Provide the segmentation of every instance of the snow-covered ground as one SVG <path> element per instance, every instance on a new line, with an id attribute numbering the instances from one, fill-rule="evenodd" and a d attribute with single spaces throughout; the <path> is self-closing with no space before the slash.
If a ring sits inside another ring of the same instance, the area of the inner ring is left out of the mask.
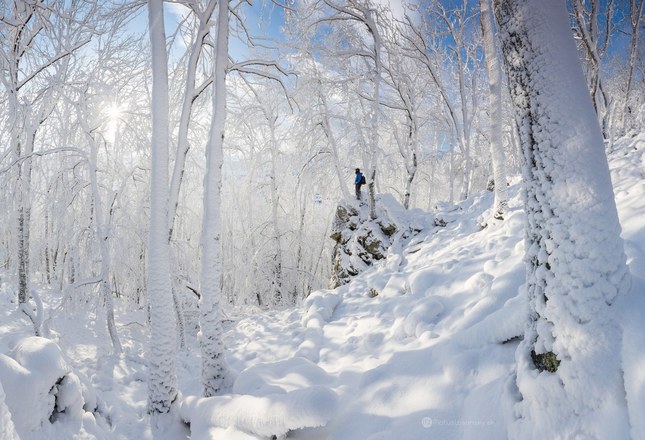
<path id="1" fill-rule="evenodd" d="M 511 199 L 505 221 L 489 220 L 493 194 L 480 193 L 459 205 L 434 213 L 448 223 L 443 227 L 429 227 L 409 240 L 393 245 L 386 259 L 337 290 L 314 292 L 301 307 L 243 317 L 226 322 L 227 359 L 232 372 L 230 393 L 207 399 L 200 399 L 200 367 L 195 325 L 190 326 L 188 351 L 178 353 L 179 383 L 184 399 L 178 414 L 191 425 L 178 424 L 158 434 L 157 438 L 234 439 L 285 437 L 296 439 L 504 439 L 514 410 L 510 407 L 516 347 L 527 319 L 527 305 L 523 293 L 524 217 L 518 179 L 510 188 Z M 30 337 L 30 325 L 15 312 L 13 285 L 4 281 L 0 293 L 0 438 L 34 439 L 101 438 L 152 438 L 146 414 L 145 313 L 122 309 L 117 318 L 125 354 L 112 356 L 102 319 L 95 325 L 95 307 L 76 304 L 78 313 L 67 315 L 62 310 L 47 322 L 52 343 Z M 627 256 L 633 277 L 632 290 L 617 301 L 615 311 L 623 330 L 622 364 L 633 439 L 645 434 L 645 343 L 642 314 L 645 304 L 645 134 L 636 139 L 619 141 L 609 158 Z M 56 307 L 61 299 L 51 292 L 41 292 L 47 309 Z M 398 220 L 402 223 L 424 224 L 415 212 Z M 51 388 L 60 376 L 65 380 Z"/>

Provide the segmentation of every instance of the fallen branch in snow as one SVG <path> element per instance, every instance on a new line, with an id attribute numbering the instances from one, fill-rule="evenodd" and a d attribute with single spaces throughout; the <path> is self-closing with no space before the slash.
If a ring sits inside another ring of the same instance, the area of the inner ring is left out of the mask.
<path id="1" fill-rule="evenodd" d="M 30 292 L 30 298 L 33 299 L 36 305 L 36 311 L 32 310 L 31 306 L 27 303 L 20 304 L 20 311 L 28 317 L 32 323 L 34 328 L 34 332 L 35 336 L 42 336 L 43 310 L 43 305 L 39 295 L 33 288 Z"/>

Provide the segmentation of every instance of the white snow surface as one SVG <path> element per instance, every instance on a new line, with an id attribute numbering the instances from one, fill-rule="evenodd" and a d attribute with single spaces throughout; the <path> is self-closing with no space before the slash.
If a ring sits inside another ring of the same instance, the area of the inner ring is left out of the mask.
<path id="1" fill-rule="evenodd" d="M 229 310 L 225 328 L 226 358 L 231 369 L 230 388 L 220 396 L 200 399 L 200 364 L 194 318 L 188 317 L 188 350 L 177 350 L 178 386 L 182 393 L 178 414 L 189 426 L 177 419 L 162 429 L 151 429 L 147 412 L 147 367 L 143 356 L 147 340 L 145 311 L 131 305 L 117 304 L 117 325 L 125 353 L 113 356 L 105 328 L 94 297 L 78 298 L 68 313 L 56 308 L 62 298 L 58 292 L 41 288 L 49 339 L 33 338 L 31 324 L 16 309 L 14 284 L 10 276 L 0 273 L 0 438 L 7 439 L 250 439 L 286 438 L 293 439 L 506 439 L 514 419 L 514 389 L 517 337 L 523 334 L 528 312 L 524 282 L 524 216 L 517 178 L 509 190 L 509 210 L 503 222 L 490 219 L 493 193 L 479 193 L 457 206 L 444 206 L 435 215 L 447 222 L 446 227 L 427 227 L 412 238 L 395 244 L 386 258 L 339 289 L 316 291 L 300 306 L 279 311 Z M 632 439 L 641 439 L 645 430 L 645 324 L 642 318 L 645 300 L 645 135 L 617 142 L 609 157 L 627 259 L 633 280 L 631 291 L 619 298 L 612 309 L 622 334 L 621 361 L 624 377 L 626 407 L 615 409 L 628 413 Z M 562 438 L 558 420 L 540 429 Z M 414 221 L 397 211 L 397 222 Z"/>

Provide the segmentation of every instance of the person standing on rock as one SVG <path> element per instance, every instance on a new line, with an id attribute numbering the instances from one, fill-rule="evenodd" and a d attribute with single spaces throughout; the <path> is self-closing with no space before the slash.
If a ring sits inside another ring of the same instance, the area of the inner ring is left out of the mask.
<path id="1" fill-rule="evenodd" d="M 366 183 L 366 180 L 364 176 L 361 172 L 359 168 L 356 168 L 355 171 L 356 176 L 355 179 L 355 188 L 356 198 L 357 200 L 361 200 L 361 186 Z"/>

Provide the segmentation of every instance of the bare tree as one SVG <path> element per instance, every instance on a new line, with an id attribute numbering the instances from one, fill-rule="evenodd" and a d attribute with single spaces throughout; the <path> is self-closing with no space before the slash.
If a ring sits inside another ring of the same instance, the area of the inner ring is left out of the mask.
<path id="1" fill-rule="evenodd" d="M 609 124 L 611 99 L 605 88 L 601 70 L 603 58 L 607 52 L 614 29 L 615 22 L 614 18 L 615 10 L 615 0 L 608 0 L 604 6 L 605 10 L 601 11 L 602 6 L 599 0 L 573 0 L 573 9 L 574 31 L 584 53 L 587 67 L 587 75 L 589 92 L 593 99 L 593 104 L 601 124 L 604 138 L 609 140 L 610 134 Z M 602 16 L 602 24 L 600 21 Z"/>
<path id="2" fill-rule="evenodd" d="M 342 52 L 341 56 L 345 58 L 357 57 L 366 62 L 366 66 L 369 70 L 369 76 L 372 85 L 371 90 L 369 116 L 369 133 L 367 138 L 362 134 L 362 129 L 358 127 L 360 143 L 365 145 L 364 159 L 367 177 L 369 201 L 370 218 L 376 219 L 376 204 L 375 200 L 376 188 L 377 160 L 379 148 L 379 121 L 381 94 L 382 72 L 382 38 L 378 23 L 380 12 L 376 5 L 369 0 L 350 0 L 346 2 L 340 2 L 329 0 L 319 0 L 310 9 L 318 11 L 321 15 L 313 20 L 311 27 L 315 28 L 322 25 L 350 23 L 361 27 L 368 32 L 372 44 L 366 44 L 366 41 L 354 38 L 357 47 Z M 369 66 L 366 60 L 371 60 Z"/>
<path id="3" fill-rule="evenodd" d="M 443 3 L 433 0 L 427 4 L 427 10 L 423 9 L 421 16 L 421 25 L 417 25 L 412 17 L 406 15 L 403 30 L 401 34 L 406 43 L 408 54 L 420 62 L 425 68 L 438 90 L 447 112 L 446 117 L 463 158 L 461 190 L 458 198 L 463 199 L 469 195 L 471 188 L 472 157 L 471 152 L 474 110 L 477 106 L 476 81 L 477 76 L 473 72 L 476 61 L 476 43 L 468 40 L 466 33 L 473 15 L 470 11 L 467 2 L 449 11 Z M 457 90 L 452 90 L 446 82 L 442 71 L 451 63 L 447 59 L 453 59 Z M 450 158 L 450 202 L 454 202 L 454 160 L 453 149 L 451 145 Z M 449 55 L 443 54 L 444 49 L 449 50 Z"/>
<path id="4" fill-rule="evenodd" d="M 621 116 L 620 128 L 625 135 L 628 130 L 627 123 L 627 115 L 631 116 L 634 112 L 630 105 L 633 100 L 632 93 L 634 78 L 634 71 L 638 57 L 639 39 L 639 31 L 641 24 L 643 13 L 644 0 L 630 0 L 630 25 L 631 29 L 630 42 L 630 52 L 628 68 L 628 76 Z"/>
<path id="5" fill-rule="evenodd" d="M 7 92 L 8 114 L 9 150 L 16 168 L 16 192 L 15 203 L 17 230 L 18 302 L 21 309 L 34 323 L 36 334 L 40 331 L 27 303 L 30 294 L 35 294 L 29 287 L 32 162 L 38 132 L 56 106 L 56 97 L 65 81 L 70 56 L 88 43 L 93 35 L 92 23 L 99 5 L 81 3 L 48 5 L 41 1 L 29 2 L 14 2 L 10 16 L 2 16 L 0 31 L 9 44 L 3 45 L 0 54 L 2 70 L 1 80 Z"/>

